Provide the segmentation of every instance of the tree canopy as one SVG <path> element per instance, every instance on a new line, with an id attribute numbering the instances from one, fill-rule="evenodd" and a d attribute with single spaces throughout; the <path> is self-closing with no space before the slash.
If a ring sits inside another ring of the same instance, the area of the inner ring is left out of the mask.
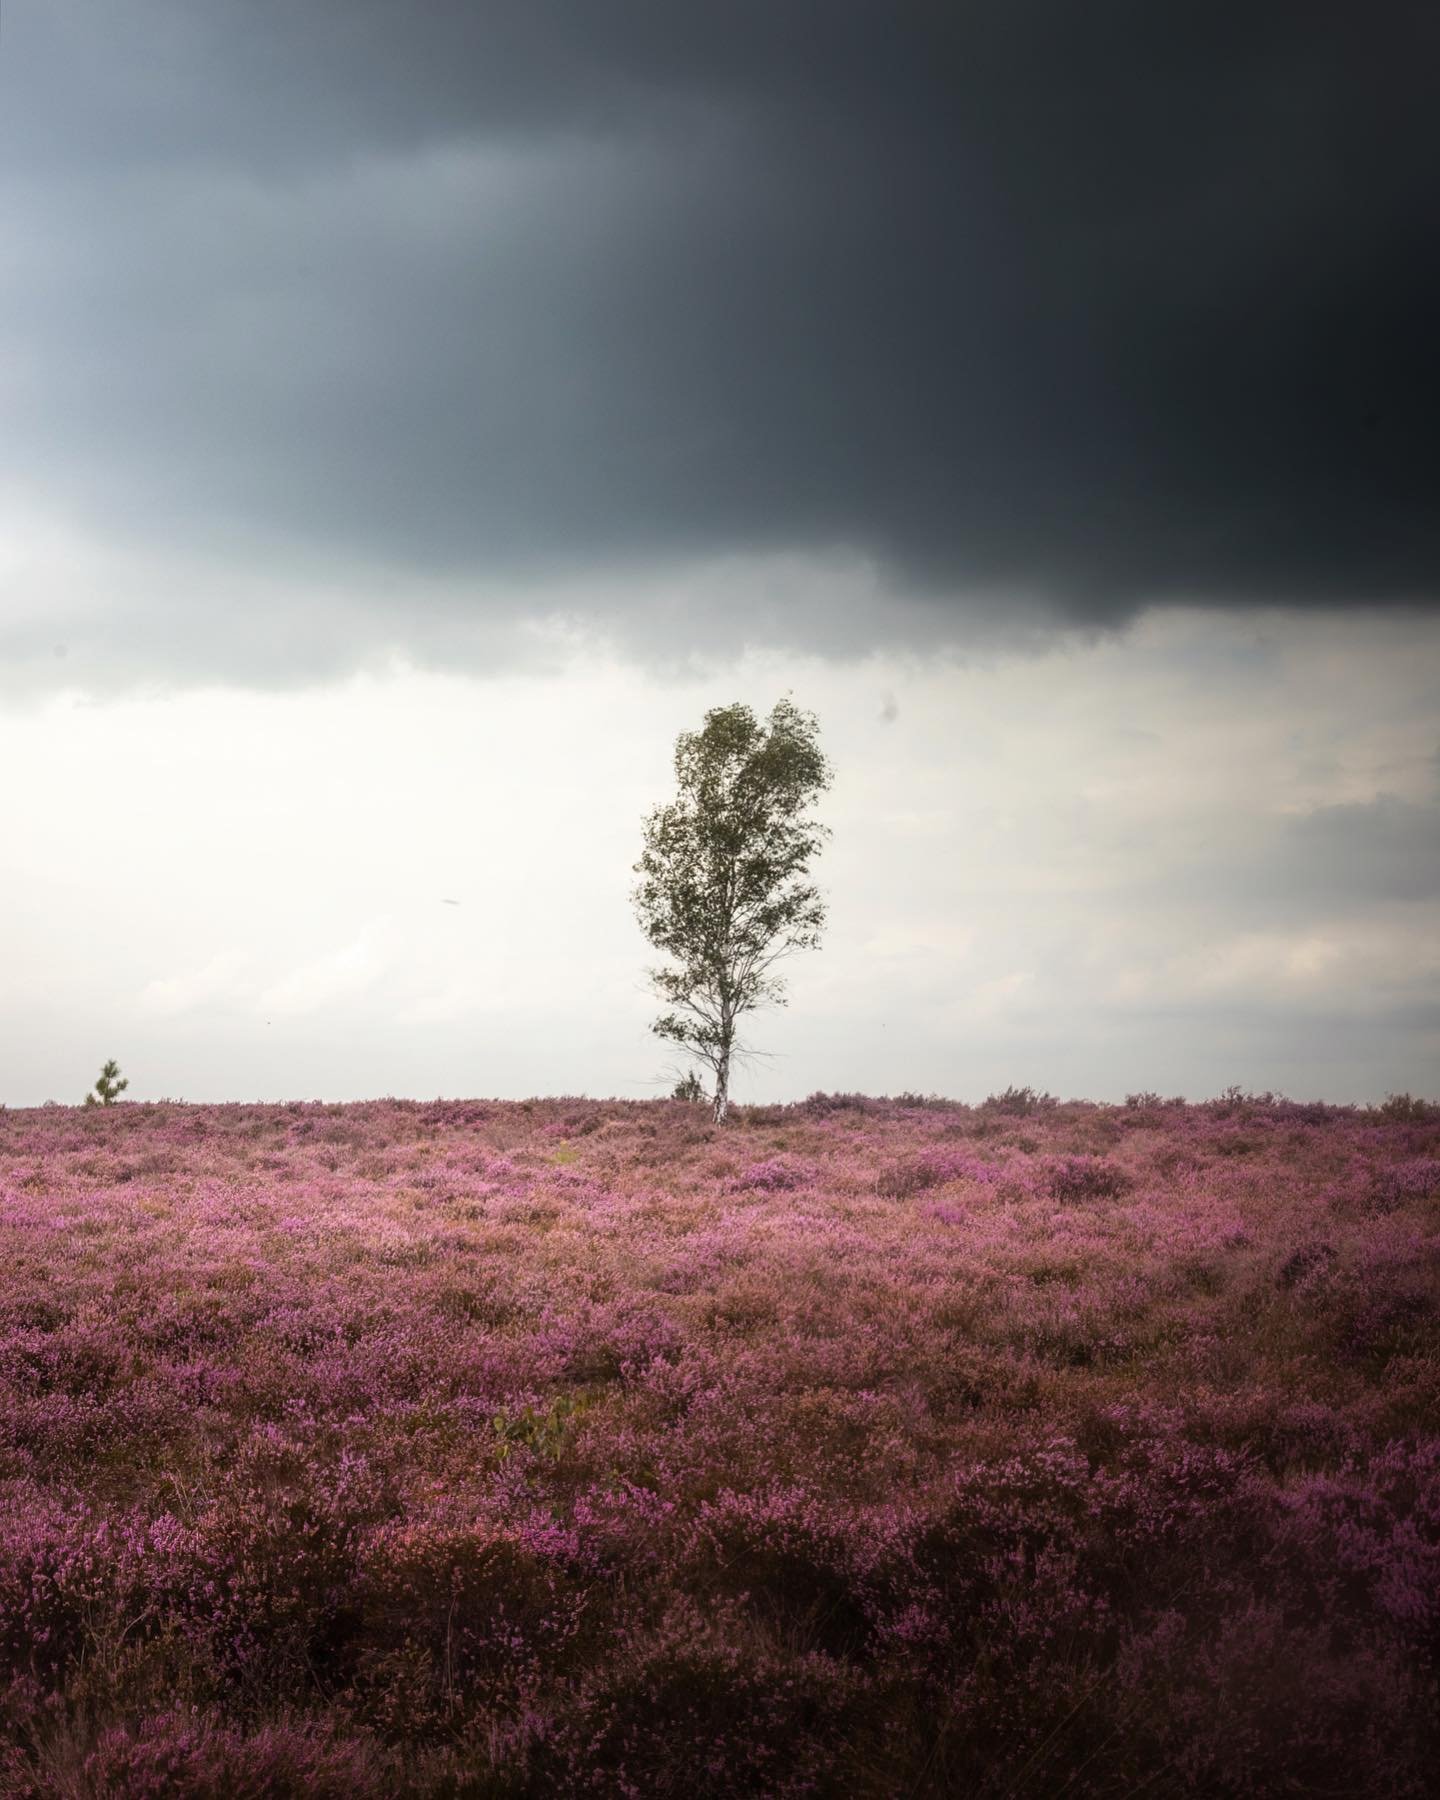
<path id="1" fill-rule="evenodd" d="M 708 710 L 700 731 L 681 733 L 675 749 L 676 798 L 647 815 L 634 900 L 644 934 L 672 963 L 650 971 L 651 984 L 669 1009 L 653 1023 L 653 1032 L 697 1058 L 715 1077 L 714 1117 L 722 1122 L 728 1109 L 729 1079 L 740 1017 L 762 1005 L 785 1005 L 785 988 L 774 967 L 785 955 L 818 946 L 825 917 L 824 899 L 808 878 L 810 865 L 830 833 L 810 810 L 832 781 L 830 767 L 819 747 L 819 722 L 785 696 L 762 724 L 746 704 Z"/>

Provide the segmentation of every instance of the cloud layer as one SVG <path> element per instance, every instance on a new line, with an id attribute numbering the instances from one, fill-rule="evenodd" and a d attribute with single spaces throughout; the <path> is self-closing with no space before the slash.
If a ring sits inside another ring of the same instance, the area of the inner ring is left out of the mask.
<path id="1" fill-rule="evenodd" d="M 989 615 L 1105 625 L 1159 600 L 1312 606 L 1432 603 L 1440 588 L 1436 355 L 1440 246 L 1430 225 L 1440 129 L 1430 76 L 1440 44 L 1434 9 L 1402 3 L 1286 7 L 864 4 L 864 0 L 742 0 L 680 9 L 664 0 L 488 0 L 488 4 L 141 0 L 121 10 L 59 0 L 8 14 L 0 62 L 0 191 L 9 217 L 0 316 L 7 518 L 167 567 L 168 596 L 106 600 L 149 659 L 228 668 L 227 629 L 194 632 L 227 603 L 185 587 L 185 567 L 240 568 L 265 587 L 264 628 L 350 583 L 364 591 L 333 628 L 367 644 L 549 608 L 564 585 L 593 580 L 577 608 L 639 641 L 704 642 L 704 610 L 625 598 L 686 568 L 842 560 L 872 599 L 751 601 L 746 631 L 834 647 L 887 634 L 928 642 Z M 12 578 L 5 590 L 7 649 L 21 644 L 27 588 Z"/>

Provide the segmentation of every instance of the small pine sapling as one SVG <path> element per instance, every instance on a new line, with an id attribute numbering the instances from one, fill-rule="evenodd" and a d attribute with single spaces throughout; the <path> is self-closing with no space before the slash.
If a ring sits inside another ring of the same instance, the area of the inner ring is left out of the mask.
<path id="1" fill-rule="evenodd" d="M 114 1104 L 119 1094 L 129 1087 L 128 1079 L 121 1077 L 118 1061 L 109 1058 L 104 1064 L 92 1092 L 86 1094 L 84 1105 L 89 1106 L 100 1105 L 109 1106 Z"/>

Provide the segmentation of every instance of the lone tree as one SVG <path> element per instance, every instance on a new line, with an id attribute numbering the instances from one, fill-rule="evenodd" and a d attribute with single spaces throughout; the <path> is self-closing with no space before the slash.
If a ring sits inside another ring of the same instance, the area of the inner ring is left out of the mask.
<path id="1" fill-rule="evenodd" d="M 776 703 L 765 725 L 743 704 L 709 710 L 700 731 L 681 733 L 675 748 L 676 798 L 647 815 L 634 899 L 641 929 L 675 965 L 650 971 L 651 985 L 671 1009 L 654 1022 L 652 1031 L 690 1053 L 714 1074 L 713 1118 L 719 1124 L 727 1117 L 731 1060 L 739 1051 L 736 1026 L 743 1015 L 765 1004 L 785 1004 L 783 982 L 771 971 L 783 956 L 818 945 L 826 911 L 817 889 L 806 880 L 811 862 L 830 833 L 808 811 L 830 784 L 831 770 L 818 745 L 818 722 L 786 698 Z"/>
<path id="2" fill-rule="evenodd" d="M 117 1060 L 109 1059 L 104 1064 L 93 1091 L 85 1096 L 85 1106 L 93 1106 L 97 1104 L 108 1106 L 113 1104 L 120 1093 L 128 1087 L 128 1079 L 121 1077 Z"/>

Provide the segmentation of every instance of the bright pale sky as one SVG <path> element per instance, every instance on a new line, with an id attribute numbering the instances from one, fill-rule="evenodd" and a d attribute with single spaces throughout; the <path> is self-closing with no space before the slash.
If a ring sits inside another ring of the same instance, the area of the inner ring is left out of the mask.
<path id="1" fill-rule="evenodd" d="M 672 741 L 710 706 L 741 698 L 764 711 L 784 689 L 818 714 L 837 780 L 823 811 L 835 834 L 818 870 L 832 912 L 824 949 L 791 963 L 791 1007 L 755 1017 L 748 1038 L 765 1055 L 740 1075 L 737 1098 L 797 1097 L 818 1088 L 937 1091 L 974 1100 L 1013 1081 L 1103 1100 L 1145 1087 L 1203 1097 L 1231 1084 L 1346 1100 L 1432 1087 L 1440 1038 L 1435 630 L 1334 618 L 1304 623 L 1170 611 L 1116 636 L 966 662 L 755 655 L 707 675 L 657 674 L 551 640 L 549 667 L 492 676 L 392 669 L 274 693 L 203 687 L 169 695 L 92 700 L 61 690 L 0 716 L 0 755 L 11 774 L 1 852 L 0 1094 L 10 1105 L 79 1098 L 107 1055 L 131 1076 L 130 1097 L 237 1098 L 662 1093 L 673 1079 L 671 1053 L 648 1035 L 647 951 L 627 902 L 642 813 L 670 793 Z"/>

